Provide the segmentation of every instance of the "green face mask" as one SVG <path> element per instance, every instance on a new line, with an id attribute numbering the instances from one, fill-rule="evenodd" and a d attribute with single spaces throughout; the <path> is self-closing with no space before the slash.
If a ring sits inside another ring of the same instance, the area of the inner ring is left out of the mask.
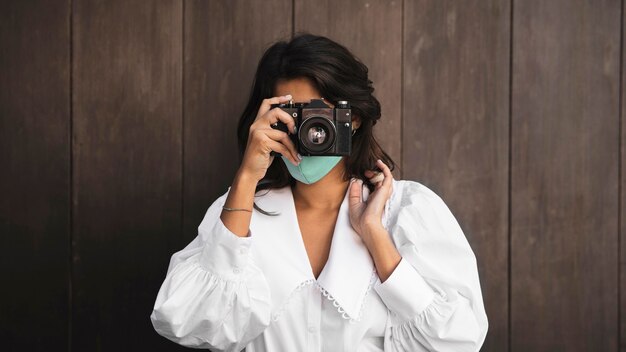
<path id="1" fill-rule="evenodd" d="M 293 165 L 288 159 L 283 156 L 281 156 L 292 177 L 301 182 L 307 184 L 311 184 L 316 182 L 325 176 L 342 158 L 341 156 L 303 156 L 303 158 L 298 166 Z"/>

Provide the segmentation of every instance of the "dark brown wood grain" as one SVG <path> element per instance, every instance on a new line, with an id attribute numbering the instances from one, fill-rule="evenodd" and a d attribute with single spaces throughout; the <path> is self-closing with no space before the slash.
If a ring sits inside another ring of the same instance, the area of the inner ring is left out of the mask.
<path id="1" fill-rule="evenodd" d="M 489 321 L 489 331 L 482 351 L 507 351 L 508 312 L 508 274 L 507 269 L 508 233 L 508 207 L 509 49 L 510 8 L 508 2 L 496 1 L 423 1 L 405 1 L 404 8 L 403 79 L 402 106 L 402 158 L 404 178 L 419 181 L 440 195 L 458 220 L 477 257 L 484 301 Z"/>
<path id="2" fill-rule="evenodd" d="M 618 195 L 619 133 L 620 1 L 516 1 L 514 7 L 512 89 L 511 298 L 512 349 L 516 351 L 616 351 L 618 346 L 618 271 Z"/>
<path id="3" fill-rule="evenodd" d="M 155 333 L 149 318 L 160 285 L 164 279 L 170 256 L 175 250 L 181 233 L 182 128 L 182 1 L 114 1 L 98 2 L 77 0 L 73 2 L 73 74 L 74 148 L 73 209 L 74 257 L 72 349 L 76 351 L 146 351 L 171 350 L 177 346 Z"/>
<path id="4" fill-rule="evenodd" d="M 626 351 L 626 157 L 626 120 L 623 63 L 623 0 L 520 1 L 472 0 L 319 1 L 307 0 L 17 1 L 0 2 L 0 278 L 0 351 L 187 351 L 155 333 L 149 317 L 172 254 L 191 242 L 209 205 L 226 191 L 239 164 L 235 129 L 250 91 L 254 71 L 263 51 L 273 42 L 303 31 L 326 36 L 346 46 L 367 65 L 384 114 L 374 130 L 384 148 L 399 165 L 395 177 L 419 181 L 440 195 L 456 217 L 476 254 L 490 329 L 482 351 Z"/>
<path id="5" fill-rule="evenodd" d="M 0 166 L 0 265 L 1 269 L 0 326 L 1 349 L 5 351 L 23 350 L 32 351 L 67 350 L 69 343 L 69 267 L 70 147 L 70 97 L 69 5 L 67 1 L 51 1 L 7 2 L 0 2 Z"/>
<path id="6" fill-rule="evenodd" d="M 292 32 L 292 4 L 290 0 L 262 1 L 238 1 L 185 1 L 184 122 L 184 234 L 179 246 L 181 248 L 197 236 L 197 229 L 207 209 L 216 198 L 226 192 L 239 165 L 236 132 L 237 123 L 249 96 L 257 64 L 263 53 L 276 40 L 289 40 Z"/>
<path id="7" fill-rule="evenodd" d="M 377 0 L 373 1 L 330 1 L 294 0 L 294 27 L 296 33 L 303 32 L 326 36 L 345 46 L 369 68 L 369 77 L 375 89 L 374 94 L 381 103 L 382 116 L 374 128 L 375 135 L 383 148 L 398 165 L 394 173 L 395 178 L 401 178 L 401 106 L 402 38 L 402 1 Z"/>
<path id="8" fill-rule="evenodd" d="M 626 74 L 624 74 L 624 64 L 623 62 L 625 54 L 623 34 L 625 29 L 625 24 L 626 14 L 624 11 L 624 4 L 622 0 L 622 7 L 621 30 L 622 32 L 620 74 L 621 72 L 620 102 L 621 111 L 620 112 L 621 126 L 620 137 L 620 159 L 621 163 L 620 178 L 620 192 L 619 213 L 620 219 L 619 238 L 620 247 L 619 248 L 619 264 L 618 268 L 619 274 L 619 319 L 618 323 L 619 351 L 626 351 L 626 205 L 626 122 L 626 109 L 624 102 L 626 95 L 624 92 L 624 86 L 626 83 Z"/>

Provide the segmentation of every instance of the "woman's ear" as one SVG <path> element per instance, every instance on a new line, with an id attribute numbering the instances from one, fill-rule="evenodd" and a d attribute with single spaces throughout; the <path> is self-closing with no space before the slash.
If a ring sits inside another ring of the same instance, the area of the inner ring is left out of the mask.
<path id="1" fill-rule="evenodd" d="M 352 129 L 354 130 L 358 129 L 361 125 L 361 119 L 359 116 L 355 115 L 353 115 L 352 118 Z"/>

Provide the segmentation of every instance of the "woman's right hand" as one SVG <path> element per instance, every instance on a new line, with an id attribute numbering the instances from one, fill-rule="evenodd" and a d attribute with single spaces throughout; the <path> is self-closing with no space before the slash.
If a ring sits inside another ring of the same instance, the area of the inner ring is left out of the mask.
<path id="1" fill-rule="evenodd" d="M 295 165 L 298 165 L 300 161 L 298 154 L 294 145 L 287 133 L 277 129 L 273 129 L 271 125 L 279 121 L 286 123 L 288 130 L 295 134 L 295 123 L 292 117 L 287 113 L 278 107 L 270 109 L 272 104 L 286 103 L 292 99 L 291 95 L 264 99 L 260 107 L 255 120 L 250 127 L 247 144 L 242 163 L 239 172 L 247 175 L 257 182 L 262 179 L 265 175 L 274 158 L 270 153 L 272 151 L 278 152 L 284 156 Z"/>

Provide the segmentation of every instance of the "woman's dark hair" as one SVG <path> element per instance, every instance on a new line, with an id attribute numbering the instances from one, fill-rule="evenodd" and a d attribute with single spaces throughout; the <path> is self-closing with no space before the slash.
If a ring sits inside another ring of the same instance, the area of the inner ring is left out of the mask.
<path id="1" fill-rule="evenodd" d="M 240 118 L 237 131 L 240 160 L 243 158 L 251 125 L 255 119 L 263 99 L 274 97 L 277 81 L 298 78 L 308 78 L 325 100 L 334 104 L 341 99 L 349 101 L 354 116 L 360 117 L 361 124 L 352 138 L 352 148 L 351 155 L 345 159 L 345 180 L 356 177 L 366 180 L 364 171 L 376 169 L 376 160 L 380 159 L 393 170 L 395 166 L 394 162 L 375 140 L 372 128 L 381 117 L 381 109 L 379 101 L 373 96 L 374 89 L 368 77 L 368 68 L 345 47 L 325 37 L 304 33 L 296 36 L 289 42 L 279 41 L 268 48 L 259 62 L 249 100 Z M 255 191 L 280 188 L 296 183 L 280 158 L 274 158 L 263 179 L 258 184 Z M 365 183 L 373 192 L 373 184 Z M 265 214 L 269 214 L 257 208 L 255 203 L 255 208 Z"/>

